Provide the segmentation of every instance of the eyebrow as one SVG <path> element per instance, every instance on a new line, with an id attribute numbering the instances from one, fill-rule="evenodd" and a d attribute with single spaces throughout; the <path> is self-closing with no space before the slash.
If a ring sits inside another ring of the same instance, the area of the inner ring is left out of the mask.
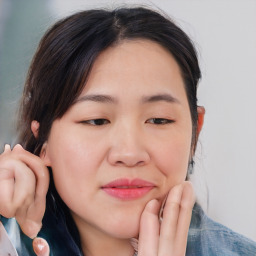
<path id="1" fill-rule="evenodd" d="M 108 95 L 98 94 L 93 94 L 91 95 L 86 95 L 79 98 L 74 102 L 76 103 L 86 101 L 90 101 L 102 103 L 117 103 L 117 99 L 114 98 Z"/>
<path id="2" fill-rule="evenodd" d="M 77 103 L 87 101 L 91 101 L 101 103 L 118 103 L 118 100 L 115 98 L 109 95 L 99 94 L 94 94 L 90 95 L 86 95 L 79 98 L 74 102 Z M 155 102 L 164 101 L 170 103 L 180 103 L 180 101 L 172 95 L 164 93 L 165 94 L 159 94 L 148 96 L 143 96 L 141 102 L 144 103 L 151 103 Z"/>
<path id="3" fill-rule="evenodd" d="M 155 95 L 149 96 L 144 96 L 142 100 L 143 103 L 149 103 L 153 102 L 164 101 L 170 103 L 180 103 L 180 101 L 176 98 L 173 96 L 169 94 L 159 94 Z"/>

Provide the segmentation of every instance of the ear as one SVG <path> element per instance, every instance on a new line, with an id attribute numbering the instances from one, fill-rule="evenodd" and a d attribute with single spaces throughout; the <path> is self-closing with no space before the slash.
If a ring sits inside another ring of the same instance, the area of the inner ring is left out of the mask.
<path id="1" fill-rule="evenodd" d="M 31 130 L 35 138 L 36 138 L 37 140 L 39 131 L 40 123 L 38 121 L 34 120 L 31 122 Z"/>
<path id="2" fill-rule="evenodd" d="M 47 142 L 45 142 L 42 147 L 39 155 L 41 159 L 42 159 L 46 166 L 50 167 L 51 165 L 51 163 L 48 152 L 48 146 Z"/>
<path id="3" fill-rule="evenodd" d="M 197 109 L 198 118 L 197 123 L 197 128 L 196 132 L 194 145 L 192 145 L 191 154 L 193 156 L 196 150 L 197 143 L 199 135 L 203 126 L 204 121 L 205 109 L 204 107 L 200 106 L 198 106 Z M 191 158 L 192 160 L 192 157 Z"/>
<path id="4" fill-rule="evenodd" d="M 46 166 L 51 166 L 51 162 L 47 152 L 47 142 L 45 142 L 42 147 L 39 155 L 41 159 L 42 159 Z M 38 121 L 34 120 L 31 123 L 31 130 L 35 138 L 36 138 L 37 140 L 39 131 L 40 123 Z"/>
<path id="5" fill-rule="evenodd" d="M 197 109 L 198 117 L 197 126 L 196 137 L 197 139 L 203 126 L 204 121 L 205 109 L 203 106 L 198 106 Z"/>

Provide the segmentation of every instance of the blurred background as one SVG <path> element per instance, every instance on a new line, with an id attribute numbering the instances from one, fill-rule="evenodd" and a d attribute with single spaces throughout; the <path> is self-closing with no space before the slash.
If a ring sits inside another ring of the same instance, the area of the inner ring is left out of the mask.
<path id="1" fill-rule="evenodd" d="M 5 143 L 14 144 L 16 139 L 15 130 L 15 122 L 17 114 L 17 108 L 29 64 L 41 37 L 47 28 L 55 21 L 78 10 L 99 7 L 107 7 L 112 8 L 127 4 L 143 4 L 152 8 L 163 10 L 179 24 L 195 42 L 199 55 L 203 77 L 199 87 L 199 105 L 204 105 L 206 109 L 205 125 L 201 135 L 195 159 L 195 171 L 191 178 L 196 188 L 198 200 L 211 218 L 256 241 L 256 131 L 256 4 L 256 0 L 164 0 L 138 1 L 52 0 L 0 0 L 0 153 Z"/>

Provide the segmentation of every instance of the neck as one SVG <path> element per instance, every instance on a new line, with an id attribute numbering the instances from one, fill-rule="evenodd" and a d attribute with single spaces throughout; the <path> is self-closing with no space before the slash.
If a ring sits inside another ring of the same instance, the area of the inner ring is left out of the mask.
<path id="1" fill-rule="evenodd" d="M 130 239 L 122 239 L 114 237 L 90 225 L 79 220 L 74 216 L 73 216 L 79 232 L 82 250 L 84 255 L 89 256 L 111 256 L 115 255 L 124 256 L 134 256 L 134 250 L 130 243 Z"/>
<path id="2" fill-rule="evenodd" d="M 103 256 L 101 255 L 108 256 L 118 255 L 121 256 L 133 256 L 134 252 L 134 251 L 129 242 L 129 240 L 124 240 L 102 237 L 97 236 L 96 238 L 93 234 L 86 234 L 86 236 L 81 239 L 82 243 L 82 248 L 84 255 L 89 256 Z"/>

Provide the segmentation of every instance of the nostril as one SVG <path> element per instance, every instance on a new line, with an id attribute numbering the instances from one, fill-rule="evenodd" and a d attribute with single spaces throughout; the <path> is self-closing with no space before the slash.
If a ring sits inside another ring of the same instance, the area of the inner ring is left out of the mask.
<path id="1" fill-rule="evenodd" d="M 124 163 L 121 161 L 117 161 L 116 164 L 118 165 L 122 165 Z"/>
<path id="2" fill-rule="evenodd" d="M 143 149 L 134 148 L 132 149 L 122 148 L 120 151 L 120 148 L 116 147 L 112 147 L 110 151 L 108 153 L 108 160 L 111 165 L 120 166 L 134 167 L 135 166 L 142 166 L 148 163 L 150 159 L 149 155 L 147 151 Z"/>
<path id="3" fill-rule="evenodd" d="M 145 162 L 144 161 L 140 161 L 135 165 L 140 166 L 141 166 L 145 164 Z"/>
<path id="4" fill-rule="evenodd" d="M 142 166 L 146 163 L 143 161 L 134 162 L 132 161 L 116 161 L 115 165 L 124 165 L 133 167 L 136 166 Z"/>

